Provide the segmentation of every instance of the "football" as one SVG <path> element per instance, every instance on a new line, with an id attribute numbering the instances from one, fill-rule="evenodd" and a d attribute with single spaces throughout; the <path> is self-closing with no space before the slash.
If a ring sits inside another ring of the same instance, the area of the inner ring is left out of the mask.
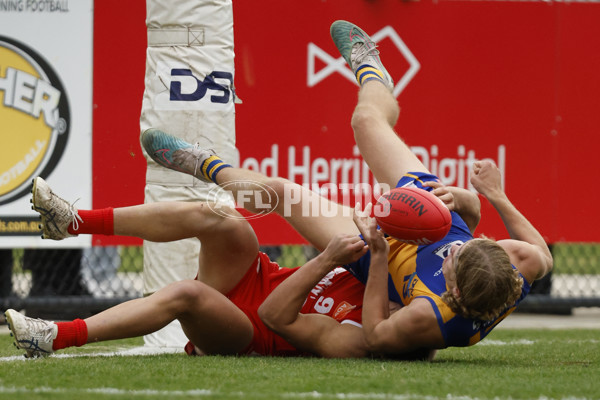
<path id="1" fill-rule="evenodd" d="M 417 188 L 406 187 L 402 188 L 395 188 L 381 195 L 373 209 L 373 215 L 383 232 L 401 241 L 413 244 L 424 245 L 436 242 L 444 238 L 449 231 L 452 223 L 450 211 L 433 193 Z"/>

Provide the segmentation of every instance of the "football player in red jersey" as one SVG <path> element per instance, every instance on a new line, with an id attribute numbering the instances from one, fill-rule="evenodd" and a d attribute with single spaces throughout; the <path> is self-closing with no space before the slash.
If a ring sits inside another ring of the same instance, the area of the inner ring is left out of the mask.
<path id="1" fill-rule="evenodd" d="M 204 202 L 174 202 L 154 203 L 113 209 L 79 210 L 55 194 L 42 178 L 35 178 L 33 189 L 32 207 L 41 214 L 43 238 L 59 240 L 81 234 L 127 235 L 159 242 L 195 237 L 202 242 L 197 278 L 171 284 L 149 296 L 125 302 L 86 319 L 60 322 L 29 318 L 14 310 L 6 310 L 5 315 L 17 348 L 24 350 L 27 357 L 43 357 L 65 348 L 95 342 L 140 336 L 157 330 L 177 318 L 190 341 L 184 349 L 189 355 L 219 354 L 295 356 L 306 355 L 341 358 L 370 356 L 361 324 L 364 285 L 339 265 L 355 261 L 366 253 L 367 247 L 359 236 L 346 234 L 335 235 L 322 253 L 299 268 L 282 268 L 259 251 L 257 238 L 249 223 L 234 209 L 228 209 L 227 214 L 214 212 L 214 206 Z M 427 350 L 410 353 L 404 359 L 431 359 L 434 353 Z M 357 219 L 360 229 L 376 230 L 375 218 Z M 381 247 L 371 252 L 378 255 Z M 398 307 L 392 303 L 393 312 Z"/>
<path id="2" fill-rule="evenodd" d="M 197 279 L 173 283 L 149 296 L 125 302 L 86 319 L 55 323 L 26 317 L 14 310 L 8 310 L 5 314 L 17 347 L 26 351 L 28 357 L 46 356 L 62 348 L 100 341 L 139 336 L 156 331 L 175 319 L 179 320 L 190 342 L 185 350 L 190 354 L 233 354 L 294 355 L 312 354 L 327 357 L 359 357 L 367 355 L 361 324 L 362 298 L 365 286 L 339 266 L 357 259 L 366 252 L 366 245 L 357 235 L 337 235 L 323 252 L 302 267 L 291 269 L 280 267 L 259 250 L 258 240 L 250 224 L 233 209 L 229 209 L 227 216 L 215 212 L 208 203 L 198 202 L 153 203 L 124 208 L 93 210 L 78 210 L 55 194 L 42 178 L 35 178 L 32 205 L 41 215 L 44 238 L 58 240 L 85 233 L 134 236 L 161 243 L 195 236 L 202 242 Z M 265 326 L 258 315 L 258 308 L 266 297 L 287 278 L 284 300 L 272 302 L 260 312 L 275 327 L 282 327 L 283 339 Z M 285 313 L 277 311 L 282 306 L 286 307 Z"/>

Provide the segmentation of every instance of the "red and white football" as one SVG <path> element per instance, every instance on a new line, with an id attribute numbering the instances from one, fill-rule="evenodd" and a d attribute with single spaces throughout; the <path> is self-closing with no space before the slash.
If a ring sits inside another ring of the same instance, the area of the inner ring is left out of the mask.
<path id="1" fill-rule="evenodd" d="M 425 190 L 411 187 L 395 188 L 381 195 L 373 209 L 373 213 L 378 224 L 385 233 L 401 241 L 413 244 L 422 245 L 433 243 L 443 239 L 449 231 L 452 223 L 450 211 L 434 194 Z"/>

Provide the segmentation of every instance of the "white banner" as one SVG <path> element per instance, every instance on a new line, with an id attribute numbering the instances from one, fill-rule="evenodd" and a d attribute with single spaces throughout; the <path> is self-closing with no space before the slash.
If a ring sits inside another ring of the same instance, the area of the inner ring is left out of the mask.
<path id="1" fill-rule="evenodd" d="M 93 0 L 0 0 L 0 136 L 2 143 L 0 150 L 0 247 L 88 247 L 92 236 L 86 235 L 61 242 L 40 239 L 38 214 L 31 210 L 30 197 L 31 180 L 37 176 L 42 176 L 58 195 L 69 201 L 79 199 L 76 208 L 91 209 L 92 189 L 92 104 Z"/>

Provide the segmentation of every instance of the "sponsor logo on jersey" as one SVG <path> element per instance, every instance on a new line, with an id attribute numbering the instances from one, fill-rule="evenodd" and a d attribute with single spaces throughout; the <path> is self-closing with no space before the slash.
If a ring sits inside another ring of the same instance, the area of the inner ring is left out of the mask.
<path id="1" fill-rule="evenodd" d="M 47 60 L 40 54 L 28 46 L 11 38 L 0 36 L 0 118 L 0 131 L 4 142 L 0 151 L 0 205 L 11 202 L 29 193 L 31 179 L 36 176 L 47 177 L 54 169 L 62 157 L 68 140 L 70 125 L 70 111 L 66 92 L 57 74 Z"/>
<path id="2" fill-rule="evenodd" d="M 403 296 L 405 299 L 410 298 L 413 296 L 413 292 L 414 288 L 417 284 L 419 281 L 419 279 L 416 272 L 415 272 L 410 275 L 405 276 L 403 280 L 404 281 L 403 288 Z"/>
<path id="3" fill-rule="evenodd" d="M 443 259 L 445 259 L 450 253 L 450 251 L 453 245 L 460 245 L 464 244 L 464 242 L 460 240 L 454 240 L 454 241 L 446 243 L 445 243 L 437 248 L 433 251 L 433 254 Z"/>
<path id="4" fill-rule="evenodd" d="M 356 308 L 356 305 L 352 305 L 349 303 L 345 301 L 343 301 L 335 310 L 333 314 L 333 318 L 339 321 L 343 319 L 346 315 L 354 309 Z"/>

